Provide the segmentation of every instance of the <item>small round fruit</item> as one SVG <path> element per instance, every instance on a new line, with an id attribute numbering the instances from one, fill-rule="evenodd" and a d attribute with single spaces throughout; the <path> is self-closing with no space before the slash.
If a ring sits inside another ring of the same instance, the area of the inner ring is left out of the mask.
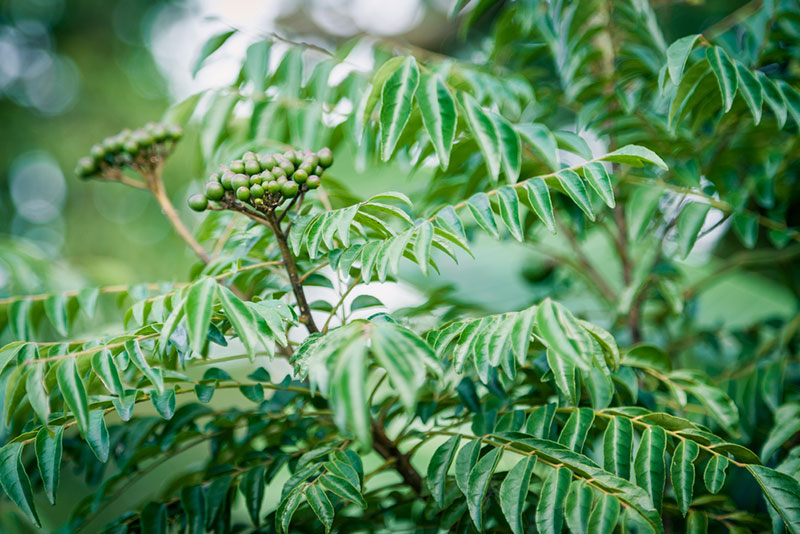
<path id="1" fill-rule="evenodd" d="M 225 192 L 225 188 L 219 182 L 211 181 L 206 184 L 205 189 L 205 196 L 210 200 L 214 201 L 218 201 L 222 199 Z"/>
<path id="2" fill-rule="evenodd" d="M 96 171 L 96 165 L 94 159 L 90 157 L 81 157 L 78 161 L 75 171 L 78 176 L 83 177 L 88 177 Z"/>
<path id="3" fill-rule="evenodd" d="M 230 170 L 235 173 L 237 174 L 241 174 L 245 172 L 245 163 L 241 160 L 235 160 L 231 162 L 230 166 Z"/>
<path id="4" fill-rule="evenodd" d="M 250 181 L 249 176 L 242 174 L 236 174 L 231 182 L 234 190 L 238 190 L 241 187 L 248 187 L 249 189 Z"/>
<path id="5" fill-rule="evenodd" d="M 270 181 L 267 185 L 267 190 L 271 193 L 276 193 L 280 192 L 282 184 L 277 181 L 273 180 L 274 181 Z"/>
<path id="6" fill-rule="evenodd" d="M 277 167 L 272 168 L 270 172 L 276 179 L 282 176 L 282 177 L 286 177 L 287 175 L 286 171 L 282 168 L 278 166 L 275 166 Z"/>
<path id="7" fill-rule="evenodd" d="M 220 181 L 224 188 L 230 190 L 234 189 L 233 184 L 233 180 L 236 174 L 229 170 L 225 171 L 222 175 Z"/>
<path id="8" fill-rule="evenodd" d="M 246 159 L 244 163 L 244 167 L 245 173 L 249 175 L 253 175 L 257 174 L 261 172 L 261 168 L 258 161 L 254 159 Z"/>
<path id="9" fill-rule="evenodd" d="M 202 194 L 198 193 L 190 196 L 188 200 L 188 204 L 191 209 L 195 211 L 202 212 L 207 208 L 208 204 L 208 199 Z"/>
<path id="10" fill-rule="evenodd" d="M 270 181 L 274 180 L 275 178 L 267 169 L 260 174 L 261 178 L 261 183 L 267 183 Z"/>
<path id="11" fill-rule="evenodd" d="M 279 176 L 276 181 L 277 181 L 277 183 L 281 184 L 281 186 L 289 181 L 287 177 L 283 176 Z"/>
<path id="12" fill-rule="evenodd" d="M 319 176 L 314 175 L 310 176 L 309 176 L 306 182 L 306 186 L 310 189 L 317 189 L 321 184 L 321 180 Z"/>
<path id="13" fill-rule="evenodd" d="M 155 124 L 150 130 L 151 134 L 157 142 L 162 142 L 167 139 L 168 135 L 167 130 L 162 124 Z"/>
<path id="14" fill-rule="evenodd" d="M 304 163 L 307 163 L 311 165 L 312 169 L 319 165 L 319 156 L 315 154 L 311 154 L 304 157 Z"/>
<path id="15" fill-rule="evenodd" d="M 242 159 L 246 161 L 247 160 L 253 160 L 257 159 L 257 154 L 251 151 L 246 151 L 242 158 Z"/>
<path id="16" fill-rule="evenodd" d="M 259 184 L 255 184 L 250 186 L 250 192 L 252 196 L 252 197 L 261 199 L 260 198 L 264 196 L 265 192 L 263 187 Z"/>
<path id="17" fill-rule="evenodd" d="M 323 174 L 325 169 L 322 166 L 318 165 L 314 170 L 313 174 L 322 177 Z"/>
<path id="18" fill-rule="evenodd" d="M 123 150 L 127 153 L 131 155 L 135 155 L 139 150 L 139 146 L 137 142 L 132 138 L 128 138 L 123 145 Z"/>
<path id="19" fill-rule="evenodd" d="M 236 189 L 236 197 L 241 201 L 247 201 L 250 199 L 251 193 L 249 188 L 245 186 L 243 186 Z"/>
<path id="20" fill-rule="evenodd" d="M 307 172 L 301 169 L 297 169 L 299 170 L 295 171 L 292 177 L 293 181 L 294 181 L 299 184 L 305 183 L 309 177 Z"/>
<path id="21" fill-rule="evenodd" d="M 142 129 L 138 129 L 134 132 L 133 137 L 141 147 L 147 147 L 153 144 L 155 140 L 148 132 Z"/>
<path id="22" fill-rule="evenodd" d="M 283 157 L 289 161 L 294 164 L 298 163 L 296 156 L 296 152 L 293 150 L 287 150 L 283 155 Z"/>
<path id="23" fill-rule="evenodd" d="M 177 141 L 182 137 L 183 133 L 182 128 L 176 125 L 166 125 L 168 139 L 169 138 Z"/>
<path id="24" fill-rule="evenodd" d="M 279 168 L 283 169 L 287 176 L 291 175 L 294 172 L 295 168 L 294 164 L 291 161 L 287 160 L 283 160 L 279 162 Z"/>
<path id="25" fill-rule="evenodd" d="M 111 137 L 111 150 L 114 152 L 118 152 L 122 150 L 125 141 L 125 137 L 121 133 Z"/>
<path id="26" fill-rule="evenodd" d="M 281 193 L 286 197 L 290 198 L 296 196 L 299 190 L 299 185 L 295 182 L 290 180 L 283 184 L 281 188 Z"/>
<path id="27" fill-rule="evenodd" d="M 319 162 L 320 165 L 325 168 L 330 167 L 333 163 L 333 153 L 329 148 L 325 147 L 318 152 Z"/>
<path id="28" fill-rule="evenodd" d="M 261 174 L 255 174 L 250 177 L 250 178 L 249 182 L 251 186 L 254 185 L 263 183 L 263 179 Z"/>
<path id="29" fill-rule="evenodd" d="M 307 174 L 311 174 L 315 168 L 315 165 L 312 165 L 311 162 L 306 160 L 307 161 L 303 161 L 298 167 L 298 170 L 303 170 Z"/>
<path id="30" fill-rule="evenodd" d="M 114 137 L 108 137 L 103 140 L 102 145 L 103 149 L 106 154 L 112 154 L 117 151 Z"/>
<path id="31" fill-rule="evenodd" d="M 105 157 L 106 152 L 102 144 L 96 144 L 91 147 L 90 154 L 95 160 L 99 160 Z"/>
<path id="32" fill-rule="evenodd" d="M 270 169 L 276 166 L 278 164 L 275 160 L 271 155 L 267 154 L 268 155 L 262 155 L 258 157 L 259 162 L 262 169 Z"/>
<path id="33" fill-rule="evenodd" d="M 220 174 L 218 173 L 212 173 L 209 177 L 209 181 L 214 182 L 220 182 Z"/>

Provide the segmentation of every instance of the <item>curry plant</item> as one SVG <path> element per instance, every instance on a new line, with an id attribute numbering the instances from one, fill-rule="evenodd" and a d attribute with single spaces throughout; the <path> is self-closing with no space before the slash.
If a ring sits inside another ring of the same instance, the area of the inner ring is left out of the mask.
<path id="1" fill-rule="evenodd" d="M 460 0 L 452 7 L 464 38 L 442 55 L 389 39 L 361 37 L 328 50 L 275 35 L 250 45 L 234 85 L 197 94 L 171 108 L 163 122 L 109 137 L 78 163 L 78 173 L 93 187 L 131 186 L 152 193 L 176 231 L 196 254 L 199 263 L 184 283 L 105 287 L 5 298 L 0 309 L 5 345 L 1 350 L 0 482 L 14 510 L 35 525 L 62 532 L 538 532 L 543 533 L 800 532 L 799 310 L 739 326 L 699 320 L 704 295 L 726 274 L 737 273 L 744 285 L 760 274 L 799 302 L 797 233 L 800 7 L 792 0 L 752 3 L 702 33 L 667 41 L 650 4 L 637 0 L 602 0 L 502 2 Z M 162 165 L 182 135 L 177 123 L 195 130 L 204 171 L 187 200 L 200 225 L 191 233 L 167 194 Z M 473 260 L 484 266 L 482 283 L 523 287 L 522 305 L 491 308 L 448 285 L 448 277 Z M 63 525 L 54 524 L 45 499 L 56 504 L 61 470 L 82 472 L 90 488 Z M 417 288 L 424 301 L 412 308 L 387 307 L 376 296 L 385 283 Z M 505 255 L 523 253 L 529 268 L 511 281 Z M 236 32 L 229 30 L 207 41 L 197 68 Z M 146 495 L 130 491 L 142 480 L 158 481 Z M 189 450 L 195 454 L 189 464 L 171 461 Z M 354 61 L 368 50 L 372 67 Z"/>

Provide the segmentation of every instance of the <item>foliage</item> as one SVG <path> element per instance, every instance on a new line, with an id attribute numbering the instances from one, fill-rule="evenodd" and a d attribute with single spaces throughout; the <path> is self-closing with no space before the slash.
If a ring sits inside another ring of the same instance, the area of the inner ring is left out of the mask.
<path id="1" fill-rule="evenodd" d="M 187 283 L 94 288 L 4 299 L 0 318 L 8 343 L 1 350 L 0 482 L 7 496 L 32 524 L 40 525 L 38 493 L 55 504 L 63 463 L 82 473 L 94 490 L 77 505 L 62 531 L 105 527 L 108 532 L 393 532 L 397 531 L 608 532 L 800 532 L 800 405 L 796 394 L 799 315 L 762 319 L 746 328 L 698 322 L 698 299 L 722 273 L 751 270 L 776 279 L 800 302 L 793 260 L 800 251 L 794 217 L 800 107 L 797 85 L 800 10 L 794 1 L 766 2 L 746 19 L 668 44 L 648 3 L 639 1 L 501 2 L 460 0 L 453 9 L 470 39 L 451 58 L 378 38 L 345 42 L 333 52 L 280 39 L 252 43 L 235 86 L 189 98 L 169 110 L 165 123 L 199 123 L 199 144 L 209 175 L 250 151 L 291 151 L 330 146 L 338 162 L 352 153 L 355 168 L 398 166 L 424 185 L 370 196 L 348 188 L 344 163 L 326 168 L 323 185 L 258 203 L 249 194 L 215 203 L 193 238 L 165 194 L 160 154 L 148 164 L 99 176 L 150 191 L 200 260 Z M 469 255 L 481 258 L 484 234 L 507 247 L 534 246 L 552 271 L 532 276 L 529 304 L 518 310 L 472 309 L 427 281 Z M 369 292 L 376 280 L 419 285 L 431 299 L 416 309 L 389 310 Z M 138 480 L 161 467 L 164 486 L 117 517 L 103 516 Z M 693 277 L 683 258 L 700 256 L 701 241 L 713 250 L 707 277 Z M 76 342 L 73 332 L 83 323 L 103 325 L 115 315 L 119 329 Z M 208 453 L 177 473 L 163 468 L 169 460 L 201 445 Z M 354 68 L 349 58 L 356 47 L 370 50 L 374 64 L 369 72 Z M 206 43 L 196 69 L 233 34 L 228 31 Z M 275 380 L 268 360 L 289 360 L 295 372 Z M 215 395 L 237 389 L 249 404 L 215 404 Z M 331 298 L 306 302 L 309 286 L 328 287 Z M 8 248 L 17 272 L 36 259 Z"/>

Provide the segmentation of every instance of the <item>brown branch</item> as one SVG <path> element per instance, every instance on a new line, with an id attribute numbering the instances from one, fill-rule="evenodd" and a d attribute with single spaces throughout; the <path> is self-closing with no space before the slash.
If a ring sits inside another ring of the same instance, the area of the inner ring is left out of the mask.
<path id="1" fill-rule="evenodd" d="M 413 489 L 417 495 L 421 495 L 422 491 L 422 479 L 420 475 L 410 462 L 409 456 L 401 452 L 386 434 L 384 428 L 378 423 L 373 420 L 371 424 L 371 429 L 373 441 L 373 447 L 378 454 L 387 461 L 393 462 L 394 469 L 399 473 L 405 483 Z"/>

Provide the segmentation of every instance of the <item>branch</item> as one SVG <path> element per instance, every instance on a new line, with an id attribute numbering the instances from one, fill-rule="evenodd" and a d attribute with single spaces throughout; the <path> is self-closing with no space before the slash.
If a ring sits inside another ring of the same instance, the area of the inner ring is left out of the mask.
<path id="1" fill-rule="evenodd" d="M 399 473 L 405 483 L 413 489 L 417 495 L 421 495 L 422 491 L 422 479 L 420 475 L 411 463 L 408 455 L 402 453 L 386 434 L 384 428 L 379 424 L 373 420 L 371 424 L 372 428 L 373 447 L 378 454 L 387 461 L 392 461 L 394 469 Z"/>

